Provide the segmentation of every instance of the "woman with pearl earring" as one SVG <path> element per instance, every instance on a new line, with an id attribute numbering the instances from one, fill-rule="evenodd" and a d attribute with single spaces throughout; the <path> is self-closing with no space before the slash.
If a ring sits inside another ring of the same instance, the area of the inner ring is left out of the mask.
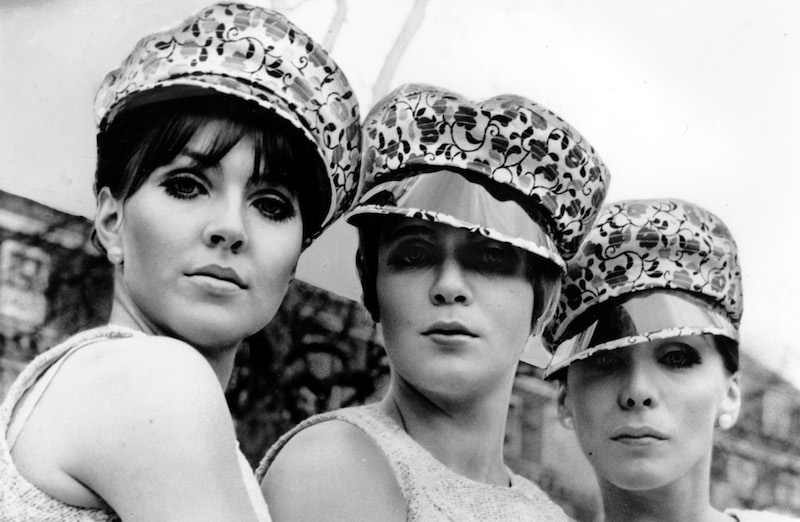
<path id="1" fill-rule="evenodd" d="M 687 522 L 760 522 L 788 520 L 772 513 L 734 509 L 720 510 L 710 502 L 711 460 L 715 430 L 729 430 L 738 419 L 741 403 L 738 355 L 739 326 L 742 315 L 742 279 L 736 245 L 727 227 L 717 216 L 698 206 L 676 199 L 622 201 L 605 206 L 577 256 L 570 260 L 556 313 L 546 329 L 544 339 L 553 356 L 545 376 L 558 382 L 558 416 L 564 427 L 575 432 L 581 447 L 597 475 L 606 522 L 634 521 Z"/>
<path id="2" fill-rule="evenodd" d="M 268 522 L 271 516 L 249 464 L 240 450 L 224 394 L 234 368 L 236 352 L 246 339 L 267 325 L 282 303 L 302 251 L 351 204 L 360 191 L 360 121 L 358 105 L 348 80 L 329 54 L 280 12 L 241 3 L 219 3 L 204 8 L 177 25 L 143 36 L 120 66 L 104 76 L 95 99 L 97 166 L 94 185 L 97 204 L 93 241 L 113 267 L 113 300 L 107 325 L 73 335 L 34 359 L 13 383 L 0 408 L 0 520 L 52 522 L 205 521 Z"/>

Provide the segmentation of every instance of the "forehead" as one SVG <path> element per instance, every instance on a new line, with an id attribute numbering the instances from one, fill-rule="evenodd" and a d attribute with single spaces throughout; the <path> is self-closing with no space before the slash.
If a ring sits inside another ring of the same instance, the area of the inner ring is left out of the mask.
<path id="1" fill-rule="evenodd" d="M 621 348 L 630 350 L 635 353 L 643 349 L 656 350 L 677 346 L 687 346 L 695 349 L 699 351 L 706 350 L 716 350 L 712 335 L 685 335 L 687 336 L 670 337 L 662 339 L 657 339 L 642 343 L 636 344 L 626 348 Z"/>
<path id="2" fill-rule="evenodd" d="M 294 190 L 294 184 L 284 168 L 274 158 L 276 151 L 267 150 L 263 141 L 263 136 L 256 130 L 228 120 L 212 119 L 200 125 L 178 155 L 187 157 L 205 167 L 215 167 L 234 160 L 240 166 L 246 169 L 249 184 L 280 184 Z M 235 157 L 231 156 L 233 150 L 237 151 Z"/>

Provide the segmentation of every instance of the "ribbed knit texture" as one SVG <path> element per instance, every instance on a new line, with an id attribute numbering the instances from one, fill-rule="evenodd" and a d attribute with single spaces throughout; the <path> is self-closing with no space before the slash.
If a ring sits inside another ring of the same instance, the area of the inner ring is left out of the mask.
<path id="1" fill-rule="evenodd" d="M 725 514 L 732 516 L 740 522 L 787 522 L 798 521 L 800 519 L 772 513 L 768 512 L 751 510 L 730 509 L 725 510 Z"/>
<path id="2" fill-rule="evenodd" d="M 335 419 L 347 422 L 360 429 L 370 436 L 388 459 L 407 504 L 407 521 L 435 522 L 440 521 L 476 522 L 501 521 L 565 521 L 570 520 L 559 506 L 554 503 L 533 483 L 509 470 L 511 487 L 501 487 L 474 481 L 460 475 L 447 467 L 416 442 L 375 404 L 343 409 L 311 417 L 283 436 L 269 450 L 256 471 L 256 479 L 260 482 L 280 450 L 295 434 L 312 425 Z"/>

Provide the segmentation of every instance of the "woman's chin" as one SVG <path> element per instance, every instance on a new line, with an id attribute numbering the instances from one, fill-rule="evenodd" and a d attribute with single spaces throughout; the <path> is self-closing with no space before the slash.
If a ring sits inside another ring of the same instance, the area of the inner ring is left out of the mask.
<path id="1" fill-rule="evenodd" d="M 674 474 L 667 469 L 664 462 L 659 459 L 647 458 L 630 458 L 623 455 L 616 454 L 608 448 L 601 449 L 595 448 L 587 456 L 600 482 L 606 483 L 616 488 L 632 491 L 639 491 L 655 489 L 668 483 Z"/>
<path id="2" fill-rule="evenodd" d="M 639 470 L 629 470 L 615 473 L 614 476 L 605 479 L 619 489 L 630 491 L 647 491 L 657 489 L 667 485 L 673 481 L 675 477 L 669 476 L 665 472 L 657 470 L 637 469 Z"/>

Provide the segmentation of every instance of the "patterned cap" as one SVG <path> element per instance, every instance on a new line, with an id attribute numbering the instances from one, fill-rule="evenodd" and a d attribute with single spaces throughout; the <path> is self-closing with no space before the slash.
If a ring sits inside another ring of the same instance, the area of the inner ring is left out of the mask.
<path id="1" fill-rule="evenodd" d="M 605 196 L 609 179 L 607 168 L 591 146 L 568 124 L 548 109 L 521 96 L 504 95 L 477 102 L 441 88 L 418 84 L 405 84 L 377 103 L 367 116 L 363 128 L 364 135 L 362 172 L 365 178 L 365 193 L 347 219 L 357 227 L 362 216 L 391 214 L 449 223 L 453 226 L 468 228 L 499 241 L 508 242 L 541 256 L 564 268 L 564 260 L 573 256 L 594 220 Z M 465 192 L 464 180 L 492 196 L 482 199 L 481 206 L 494 212 L 500 200 L 518 208 L 515 213 L 503 211 L 490 223 L 486 218 L 487 212 L 477 210 L 475 205 L 461 205 L 462 216 L 451 213 L 456 191 Z M 443 176 L 444 171 L 459 174 L 461 188 L 449 190 L 439 185 L 459 183 Z M 424 208 L 411 206 L 421 198 L 411 195 L 412 191 L 429 194 Z M 522 221 L 535 220 L 538 230 L 523 231 Z"/>
<path id="2" fill-rule="evenodd" d="M 331 197 L 320 228 L 315 236 L 351 205 L 359 192 L 360 118 L 356 97 L 346 77 L 326 51 L 284 16 L 269 9 L 241 4 L 220 3 L 205 8 L 176 27 L 144 37 L 120 66 L 105 77 L 95 98 L 95 117 L 99 133 L 103 132 L 119 112 L 133 107 L 160 101 L 215 92 L 253 102 L 287 120 L 315 145 L 327 174 L 326 178 L 320 180 L 325 198 Z"/>
<path id="3" fill-rule="evenodd" d="M 718 217 L 703 208 L 678 199 L 621 201 L 607 205 L 578 253 L 569 263 L 556 313 L 544 332 L 544 342 L 555 355 L 547 371 L 549 375 L 595 352 L 662 338 L 704 334 L 722 335 L 736 341 L 743 309 L 741 275 L 736 245 L 730 231 Z"/>

